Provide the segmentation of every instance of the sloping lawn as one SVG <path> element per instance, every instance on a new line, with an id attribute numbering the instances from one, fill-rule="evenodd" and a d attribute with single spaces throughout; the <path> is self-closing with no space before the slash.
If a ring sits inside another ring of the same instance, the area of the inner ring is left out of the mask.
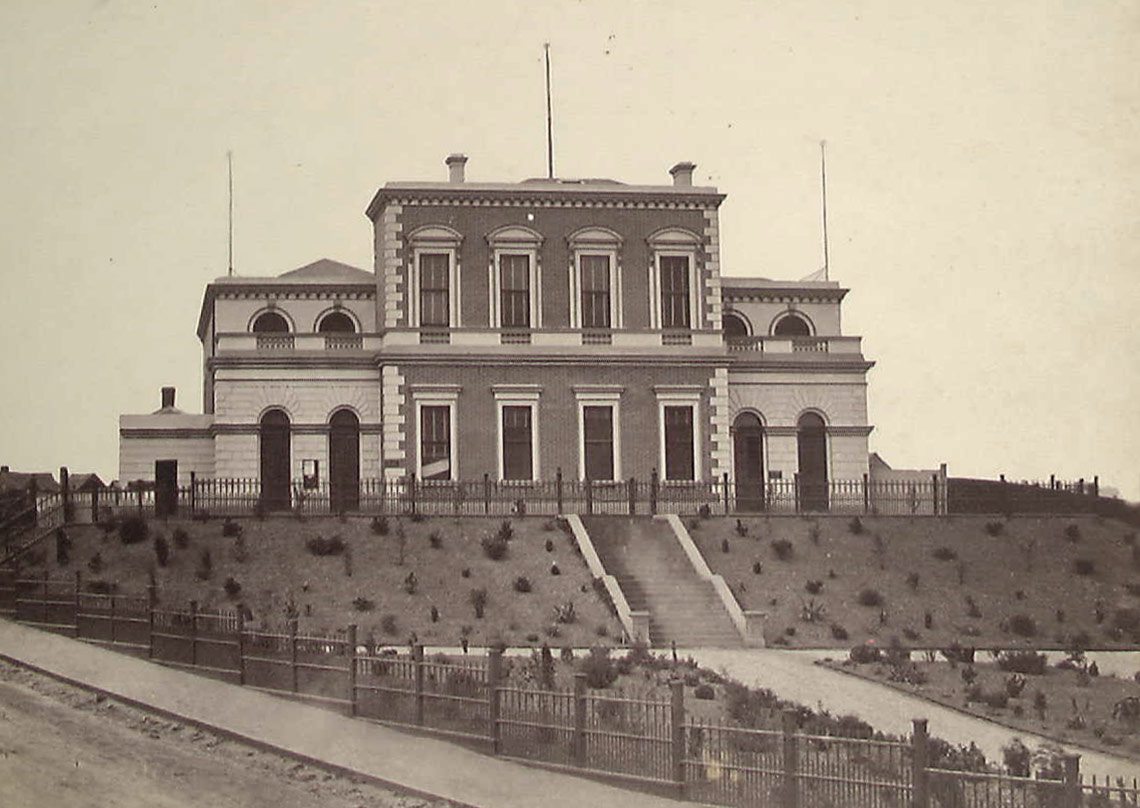
<path id="1" fill-rule="evenodd" d="M 1123 524 L 1094 517 L 949 517 L 941 519 L 900 517 L 759 517 L 736 519 L 689 520 L 691 534 L 713 571 L 722 574 L 744 608 L 767 612 L 767 641 L 798 647 L 846 647 L 872 640 L 880 643 L 896 635 L 913 647 L 942 647 L 954 641 L 983 648 L 1066 648 L 1075 640 L 1086 648 L 1140 647 L 1140 551 L 1134 531 Z"/>
<path id="2" fill-rule="evenodd" d="M 419 521 L 390 518 L 386 535 L 377 535 L 368 518 L 276 518 L 235 520 L 242 537 L 224 536 L 223 520 L 150 522 L 146 541 L 124 546 L 118 532 L 107 533 L 92 525 L 67 528 L 73 544 L 68 565 L 58 565 L 50 538 L 44 547 L 46 559 L 30 571 L 39 576 L 46 567 L 52 578 L 67 578 L 80 571 L 85 590 L 97 579 L 115 584 L 119 593 L 145 593 L 150 571 L 154 572 L 161 608 L 184 609 L 196 599 L 202 612 L 246 606 L 255 626 L 280 627 L 295 613 L 301 632 L 331 632 L 356 622 L 362 639 L 370 635 L 379 643 L 406 643 L 412 633 L 424 644 L 458 645 L 465 634 L 473 646 L 501 640 L 513 645 L 548 643 L 555 647 L 616 643 L 621 627 L 593 589 L 591 576 L 572 539 L 552 521 L 536 517 L 512 518 L 505 558 L 492 561 L 480 543 L 503 528 L 503 519 L 430 517 Z M 317 556 L 306 547 L 312 539 L 343 541 L 344 550 Z M 158 564 L 155 537 L 160 535 L 170 545 L 167 566 Z M 472 592 L 486 591 L 485 615 L 477 618 Z M 210 553 L 210 575 L 204 577 L 203 554 Z M 232 578 L 241 590 L 227 594 L 226 581 Z M 175 539 L 178 530 L 188 536 L 183 549 Z M 573 618 L 567 621 L 567 604 L 573 604 Z"/>

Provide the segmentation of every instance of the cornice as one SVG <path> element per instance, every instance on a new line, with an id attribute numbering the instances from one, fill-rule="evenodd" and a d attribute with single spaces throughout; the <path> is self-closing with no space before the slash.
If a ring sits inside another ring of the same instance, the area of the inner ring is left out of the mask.
<path id="1" fill-rule="evenodd" d="M 592 189 L 588 190 L 529 189 L 524 186 L 498 189 L 465 188 L 459 184 L 454 188 L 383 188 L 379 190 L 366 210 L 366 217 L 375 222 L 380 211 L 388 204 L 429 206 L 609 208 L 686 209 L 702 210 L 717 208 L 725 198 L 724 194 L 705 192 L 682 192 L 670 191 L 667 186 L 660 191 L 632 190 L 612 190 Z"/>

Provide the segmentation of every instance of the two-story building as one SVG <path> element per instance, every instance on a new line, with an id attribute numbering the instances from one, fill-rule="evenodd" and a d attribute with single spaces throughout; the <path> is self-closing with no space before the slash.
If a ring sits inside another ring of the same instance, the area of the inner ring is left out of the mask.
<path id="1" fill-rule="evenodd" d="M 608 180 L 541 179 L 512 183 L 466 182 L 464 156 L 450 156 L 448 182 L 389 182 L 376 193 L 366 212 L 374 227 L 375 264 L 372 272 L 325 260 L 269 278 L 223 277 L 207 286 L 197 330 L 204 354 L 204 415 L 183 415 L 170 397 L 158 413 L 121 416 L 120 479 L 188 478 L 256 478 L 266 504 L 287 508 L 303 478 L 326 480 L 335 503 L 354 507 L 362 481 L 379 479 L 541 481 L 555 476 L 604 482 L 657 476 L 662 484 L 732 479 L 740 506 L 762 506 L 765 482 L 798 478 L 806 492 L 818 488 L 826 506 L 826 480 L 859 479 L 868 469 L 865 361 L 858 338 L 840 334 L 840 305 L 846 291 L 833 282 L 785 282 L 723 275 L 717 212 L 725 197 L 714 188 L 693 186 L 691 162 L 672 167 L 672 185 L 639 186 Z"/>

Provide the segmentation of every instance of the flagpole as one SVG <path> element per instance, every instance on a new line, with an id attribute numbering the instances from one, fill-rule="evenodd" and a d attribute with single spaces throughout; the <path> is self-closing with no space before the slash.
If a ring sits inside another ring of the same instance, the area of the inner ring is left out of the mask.
<path id="1" fill-rule="evenodd" d="M 551 90 L 550 53 L 550 43 L 544 43 L 545 61 L 546 99 L 547 127 L 548 179 L 554 179 L 554 170 L 552 136 L 552 113 Z"/>
<path id="2" fill-rule="evenodd" d="M 228 211 L 228 275 L 233 276 L 233 182 L 232 159 L 232 151 L 227 151 L 228 173 L 229 204 Z"/>
<path id="3" fill-rule="evenodd" d="M 821 166 L 821 187 L 822 221 L 824 264 L 823 268 L 824 280 L 829 280 L 829 247 L 828 240 L 827 207 L 826 167 L 825 146 L 825 141 L 821 139 L 820 144 Z"/>

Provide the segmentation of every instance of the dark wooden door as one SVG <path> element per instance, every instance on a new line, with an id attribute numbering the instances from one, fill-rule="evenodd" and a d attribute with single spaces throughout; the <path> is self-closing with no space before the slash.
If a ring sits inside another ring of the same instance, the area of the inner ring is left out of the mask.
<path id="1" fill-rule="evenodd" d="M 162 517 L 175 515 L 177 511 L 178 493 L 178 465 L 177 460 L 155 460 L 155 516 Z"/>
<path id="2" fill-rule="evenodd" d="M 733 433 L 734 447 L 734 466 L 736 490 L 735 502 L 737 511 L 761 511 L 766 507 L 763 453 L 763 427 L 758 417 L 750 413 L 742 413 L 735 421 Z"/>
<path id="3" fill-rule="evenodd" d="M 338 513 L 358 509 L 360 480 L 359 463 L 359 421 L 351 411 L 342 410 L 335 413 L 330 421 L 329 462 L 330 503 L 333 512 Z"/>
<path id="4" fill-rule="evenodd" d="M 807 413 L 800 418 L 797 435 L 799 472 L 797 478 L 799 504 L 800 510 L 817 511 L 824 511 L 828 509 L 829 498 L 827 468 L 826 427 L 821 417 L 813 413 Z"/>
<path id="5" fill-rule="evenodd" d="M 288 417 L 282 410 L 271 410 L 262 417 L 260 428 L 260 461 L 261 501 L 264 507 L 271 510 L 287 509 L 291 506 L 290 485 L 290 422 Z"/>

